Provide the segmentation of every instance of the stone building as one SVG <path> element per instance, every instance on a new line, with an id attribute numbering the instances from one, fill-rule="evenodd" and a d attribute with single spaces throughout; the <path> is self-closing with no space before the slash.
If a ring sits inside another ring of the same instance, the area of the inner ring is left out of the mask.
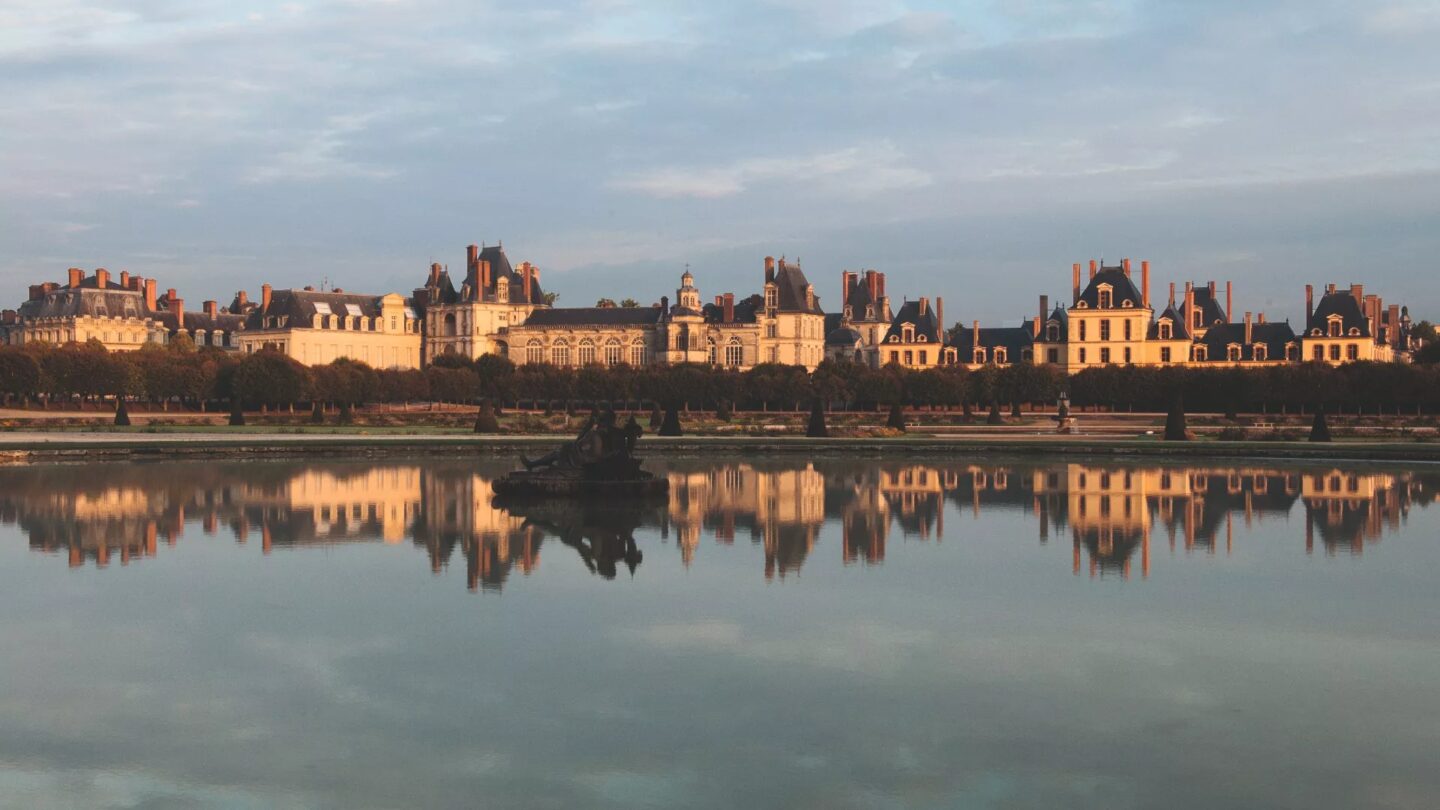
<path id="1" fill-rule="evenodd" d="M 157 297 L 157 282 L 123 271 L 116 277 L 103 267 L 88 277 L 81 268 L 69 268 L 66 285 L 50 282 L 30 286 L 28 299 L 16 309 L 0 313 L 0 334 L 5 342 L 16 345 L 37 342 L 57 344 L 95 340 L 111 351 L 133 351 L 147 344 L 164 345 L 183 333 L 197 344 L 234 350 L 238 344 L 238 334 L 244 327 L 243 318 L 220 310 L 214 301 L 208 302 L 201 312 L 188 312 L 172 287 L 163 298 Z"/>
<path id="2" fill-rule="evenodd" d="M 427 363 L 444 354 L 451 353 L 471 359 L 487 354 L 510 354 L 505 335 L 510 327 L 523 324 L 533 312 L 546 306 L 538 268 L 526 261 L 513 268 L 501 245 L 481 247 L 473 244 L 467 247 L 466 273 L 457 290 L 446 268 L 432 263 L 426 284 L 414 291 L 412 300 L 417 310 L 423 313 L 424 352 Z"/>
<path id="3" fill-rule="evenodd" d="M 946 333 L 944 328 L 943 299 L 937 299 L 935 307 L 931 308 L 928 298 L 922 297 L 915 301 L 906 301 L 891 321 L 882 341 L 876 348 L 880 363 L 885 365 L 894 364 L 910 369 L 925 369 L 954 364 L 957 360 L 956 347 L 946 345 Z"/>
<path id="4" fill-rule="evenodd" d="M 1408 352 L 1410 340 L 1407 311 L 1403 319 L 1400 307 L 1393 305 L 1387 310 L 1378 296 L 1364 294 L 1363 284 L 1352 284 L 1348 291 L 1339 291 L 1336 284 L 1328 284 L 1317 304 L 1312 285 L 1306 285 L 1306 328 L 1301 338 L 1303 359 L 1333 364 L 1362 360 L 1387 362 L 1395 359 L 1398 352 Z"/>
<path id="5" fill-rule="evenodd" d="M 393 293 L 381 296 L 346 293 L 339 289 L 327 292 L 310 289 L 274 290 L 266 283 L 259 303 L 248 311 L 244 330 L 239 333 L 239 349 L 248 354 L 270 347 L 306 365 L 324 365 L 340 358 L 348 358 L 382 369 L 416 369 L 421 367 L 422 327 L 416 311 L 403 297 Z"/>

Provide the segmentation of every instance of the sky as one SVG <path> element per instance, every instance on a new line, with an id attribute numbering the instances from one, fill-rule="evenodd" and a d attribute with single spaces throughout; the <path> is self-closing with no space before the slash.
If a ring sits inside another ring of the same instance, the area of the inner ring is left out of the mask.
<path id="1" fill-rule="evenodd" d="M 715 2 L 360 0 L 301 2 L 6 0 L 0 3 L 0 302 L 13 307 L 33 282 L 62 279 L 70 265 L 153 276 L 191 302 L 230 299 L 238 288 L 324 286 L 379 293 L 416 288 L 433 260 L 462 270 L 467 243 L 503 244 L 512 261 L 534 261 L 561 305 L 589 305 L 602 296 L 652 302 L 672 293 L 688 264 L 703 295 L 759 292 L 766 254 L 799 261 L 827 309 L 837 310 L 841 270 L 884 270 L 892 299 L 944 296 L 950 320 L 1010 325 L 1035 313 L 1037 295 L 1068 296 L 1071 262 L 1150 259 L 1157 298 L 1170 281 L 1234 280 L 1236 308 L 1299 321 L 1305 283 L 1358 283 L 1422 317 L 1440 315 L 1440 47 L 1440 2 L 1415 0 L 954 0 L 950 1 L 738 0 Z"/>

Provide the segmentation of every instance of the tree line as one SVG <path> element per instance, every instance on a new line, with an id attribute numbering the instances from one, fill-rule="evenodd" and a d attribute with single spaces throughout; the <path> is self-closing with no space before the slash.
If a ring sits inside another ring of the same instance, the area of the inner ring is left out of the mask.
<path id="1" fill-rule="evenodd" d="M 347 407 L 376 403 L 432 402 L 470 404 L 485 399 L 506 407 L 545 409 L 573 408 L 600 402 L 706 410 L 802 410 L 818 401 L 830 409 L 877 410 L 893 406 L 966 411 L 1005 408 L 1016 414 L 1027 406 L 1052 407 L 1063 392 L 1080 409 L 1164 411 L 1181 395 L 1187 410 L 1202 412 L 1308 412 L 1317 406 L 1372 413 L 1433 411 L 1440 403 L 1440 364 L 1352 363 L 1333 368 L 1322 364 L 1283 364 L 1261 369 L 1111 366 L 1088 369 L 1069 377 L 1051 367 L 1022 364 L 968 369 L 956 366 L 917 370 L 826 361 L 812 372 L 794 366 L 763 364 L 744 371 L 700 365 L 634 367 L 623 365 L 564 368 L 543 364 L 517 366 L 499 355 L 471 359 L 444 355 L 424 370 L 378 370 L 348 358 L 309 368 L 274 350 L 242 355 L 194 345 L 183 339 L 166 346 L 148 346 L 133 352 L 108 352 L 98 343 L 0 347 L 0 395 L 6 403 L 75 404 L 113 398 L 200 410 L 218 410 L 239 401 L 244 408 L 286 408 L 318 402 Z"/>

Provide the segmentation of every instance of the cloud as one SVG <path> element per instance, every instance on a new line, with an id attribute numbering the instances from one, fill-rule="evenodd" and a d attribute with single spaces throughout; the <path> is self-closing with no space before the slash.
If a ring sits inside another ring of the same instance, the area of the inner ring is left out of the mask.
<path id="1" fill-rule="evenodd" d="M 812 184 L 833 192 L 857 196 L 922 187 L 933 182 L 928 174 L 906 164 L 903 154 L 889 142 L 871 146 L 860 146 L 789 158 L 750 158 L 715 167 L 665 167 L 642 171 L 616 179 L 612 184 L 616 188 L 638 192 L 660 198 L 692 197 L 717 198 L 740 194 L 753 187 L 774 183 Z"/>

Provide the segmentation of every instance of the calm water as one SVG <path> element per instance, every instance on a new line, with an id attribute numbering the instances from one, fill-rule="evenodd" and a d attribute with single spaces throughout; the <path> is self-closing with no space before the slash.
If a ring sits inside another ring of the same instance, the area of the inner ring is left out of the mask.
<path id="1" fill-rule="evenodd" d="M 145 463 L 0 468 L 0 806 L 152 808 L 665 807 L 823 808 L 1440 807 L 1440 578 L 1440 471 L 1374 468 L 981 464 L 722 460 L 657 462 L 673 483 L 668 506 L 507 511 L 491 504 L 489 482 L 508 462 Z"/>

